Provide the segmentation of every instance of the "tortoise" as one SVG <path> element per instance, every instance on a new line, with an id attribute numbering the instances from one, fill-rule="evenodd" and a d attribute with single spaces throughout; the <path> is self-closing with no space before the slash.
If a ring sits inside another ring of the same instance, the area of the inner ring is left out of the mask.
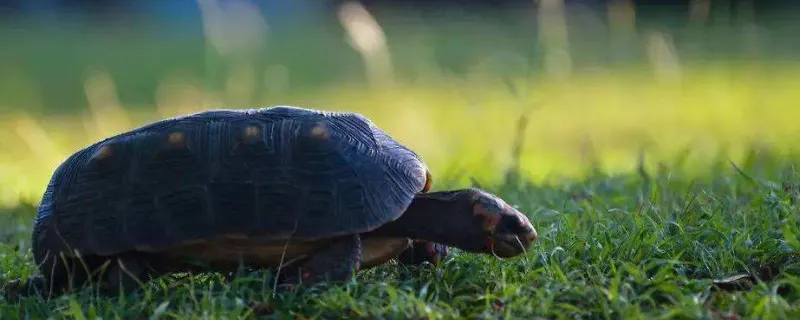
<path id="1" fill-rule="evenodd" d="M 141 283 L 158 275 L 182 271 L 230 271 L 242 267 L 279 269 L 281 285 L 346 280 L 359 271 L 397 258 L 412 263 L 439 261 L 449 245 L 470 252 L 510 257 L 523 253 L 538 236 L 528 218 L 496 196 L 476 188 L 431 192 L 432 175 L 420 157 L 360 114 L 333 112 L 286 106 L 240 110 L 215 109 L 161 120 L 95 143 L 69 156 L 54 172 L 46 188 L 33 225 L 32 250 L 40 273 L 28 279 L 28 285 L 47 285 L 43 289 L 62 292 L 96 279 L 110 292 L 129 293 Z"/>

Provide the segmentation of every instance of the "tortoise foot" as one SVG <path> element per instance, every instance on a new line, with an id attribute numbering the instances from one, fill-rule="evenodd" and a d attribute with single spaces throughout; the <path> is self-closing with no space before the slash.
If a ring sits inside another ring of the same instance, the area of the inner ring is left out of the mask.
<path id="1" fill-rule="evenodd" d="M 397 261 L 405 265 L 420 265 L 427 262 L 435 266 L 440 264 L 448 255 L 448 250 L 447 246 L 438 243 L 427 241 L 414 241 L 412 245 L 397 257 Z"/>
<path id="2" fill-rule="evenodd" d="M 361 240 L 358 234 L 345 236 L 341 239 L 332 243 L 330 247 L 319 252 L 314 255 L 305 262 L 296 267 L 283 268 L 280 272 L 278 283 L 281 286 L 285 286 L 294 287 L 300 284 L 311 285 L 327 281 L 332 282 L 344 282 L 351 278 L 360 268 L 361 254 Z"/>

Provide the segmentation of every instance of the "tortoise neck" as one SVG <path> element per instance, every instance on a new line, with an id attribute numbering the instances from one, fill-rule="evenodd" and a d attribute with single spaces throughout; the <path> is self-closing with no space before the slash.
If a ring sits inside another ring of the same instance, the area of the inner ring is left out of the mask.
<path id="1" fill-rule="evenodd" d="M 474 225 L 471 212 L 471 204 L 469 190 L 448 191 L 434 192 L 417 195 L 401 217 L 375 230 L 371 234 L 378 236 L 401 237 L 431 241 L 452 246 L 457 246 L 463 243 L 463 239 L 473 234 L 470 227 Z"/>

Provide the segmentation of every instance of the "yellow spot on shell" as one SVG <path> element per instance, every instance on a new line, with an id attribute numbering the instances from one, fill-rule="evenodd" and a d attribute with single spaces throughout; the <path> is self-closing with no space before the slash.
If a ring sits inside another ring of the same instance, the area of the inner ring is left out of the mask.
<path id="1" fill-rule="evenodd" d="M 323 139 L 327 140 L 329 138 L 329 134 L 328 129 L 323 125 L 325 124 L 318 124 L 311 129 L 310 134 L 313 137 L 317 139 Z"/>
<path id="2" fill-rule="evenodd" d="M 244 136 L 247 138 L 256 138 L 259 134 L 260 129 L 256 126 L 251 125 L 244 128 Z"/>
<path id="3" fill-rule="evenodd" d="M 93 156 L 94 160 L 95 159 L 101 160 L 109 157 L 112 153 L 111 147 L 103 145 L 105 146 L 102 146 L 97 150 Z"/>
<path id="4" fill-rule="evenodd" d="M 171 145 L 179 145 L 184 143 L 185 139 L 185 134 L 181 132 L 174 132 L 168 135 L 168 143 Z"/>

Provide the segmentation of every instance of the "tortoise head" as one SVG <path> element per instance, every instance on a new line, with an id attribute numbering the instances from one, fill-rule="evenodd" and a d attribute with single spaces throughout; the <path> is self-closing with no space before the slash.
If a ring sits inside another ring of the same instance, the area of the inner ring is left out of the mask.
<path id="1" fill-rule="evenodd" d="M 470 220 L 470 227 L 464 232 L 475 234 L 475 236 L 464 249 L 471 252 L 491 254 L 501 257 L 512 257 L 524 253 L 537 238 L 538 234 L 527 217 L 498 197 L 484 191 L 476 189 L 468 189 L 469 198 L 460 201 L 468 202 L 462 215 Z"/>
<path id="2" fill-rule="evenodd" d="M 452 246 L 469 252 L 491 254 L 501 257 L 512 257 L 524 253 L 537 238 L 537 233 L 527 217 L 496 196 L 475 188 L 458 190 L 422 193 L 418 194 L 400 218 L 375 230 L 376 234 L 410 238 L 435 243 L 440 246 Z"/>

